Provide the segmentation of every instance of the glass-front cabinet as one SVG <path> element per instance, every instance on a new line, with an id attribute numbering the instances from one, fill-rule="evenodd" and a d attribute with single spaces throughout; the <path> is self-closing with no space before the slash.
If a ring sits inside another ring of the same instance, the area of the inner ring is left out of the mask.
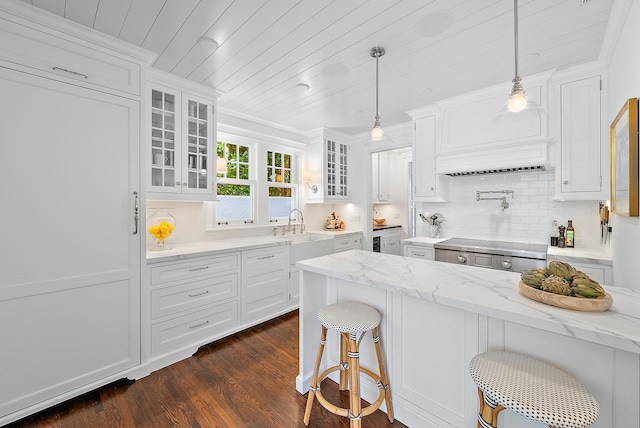
<path id="1" fill-rule="evenodd" d="M 161 199 L 183 195 L 180 199 L 193 199 L 210 200 L 215 199 L 215 177 L 216 153 L 214 149 L 214 130 L 213 99 L 208 99 L 167 87 L 150 84 L 150 102 L 151 116 L 149 133 L 151 141 L 150 148 L 149 189 L 150 197 Z"/>
<path id="2" fill-rule="evenodd" d="M 325 145 L 326 167 L 326 198 L 349 199 L 348 180 L 348 170 L 349 166 L 348 161 L 348 145 L 334 140 L 333 138 L 325 138 Z"/>

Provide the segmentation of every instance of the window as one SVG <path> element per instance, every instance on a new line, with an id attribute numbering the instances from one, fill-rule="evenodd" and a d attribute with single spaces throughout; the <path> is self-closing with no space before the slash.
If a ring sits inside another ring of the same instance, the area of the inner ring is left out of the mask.
<path id="1" fill-rule="evenodd" d="M 296 188 L 292 183 L 293 156 L 287 153 L 272 151 L 267 151 L 267 175 L 269 202 L 269 218 L 273 220 L 279 218 L 287 218 L 291 210 L 296 207 L 297 202 L 296 193 Z"/>
<path id="2" fill-rule="evenodd" d="M 253 191 L 255 183 L 251 181 L 250 167 L 251 157 L 251 151 L 249 146 L 218 141 L 217 146 L 217 157 L 227 158 L 227 171 L 223 176 L 219 176 L 217 187 L 217 193 L 219 201 L 216 205 L 216 220 L 218 225 L 243 222 L 248 223 L 253 223 L 254 218 L 253 205 Z"/>

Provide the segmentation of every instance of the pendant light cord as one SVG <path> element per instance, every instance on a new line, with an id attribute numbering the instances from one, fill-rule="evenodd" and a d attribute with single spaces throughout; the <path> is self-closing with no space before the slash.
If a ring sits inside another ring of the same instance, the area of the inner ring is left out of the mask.
<path id="1" fill-rule="evenodd" d="M 379 114 L 378 110 L 379 104 L 379 97 L 378 93 L 379 87 L 379 73 L 378 68 L 379 56 L 380 55 L 376 54 L 376 112 L 375 119 L 379 121 Z"/>
<path id="2" fill-rule="evenodd" d="M 515 77 L 514 81 L 519 79 L 518 64 L 518 0 L 514 0 L 514 49 L 515 71 Z"/>

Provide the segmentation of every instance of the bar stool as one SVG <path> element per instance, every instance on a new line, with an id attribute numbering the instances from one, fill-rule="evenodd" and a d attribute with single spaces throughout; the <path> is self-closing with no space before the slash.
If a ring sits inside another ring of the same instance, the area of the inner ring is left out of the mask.
<path id="1" fill-rule="evenodd" d="M 471 376 L 477 385 L 480 404 L 477 428 L 497 428 L 498 414 L 506 408 L 526 418 L 543 423 L 552 428 L 584 428 L 595 422 L 599 414 L 599 406 L 596 400 L 578 380 L 554 366 L 531 357 L 508 352 L 489 352 L 477 355 L 471 360 L 470 367 Z"/>
<path id="2" fill-rule="evenodd" d="M 323 407 L 333 413 L 350 419 L 350 428 L 361 428 L 361 419 L 377 410 L 385 399 L 389 422 L 393 423 L 394 419 L 391 394 L 382 357 L 379 340 L 378 329 L 381 318 L 377 310 L 365 304 L 348 302 L 334 304 L 321 308 L 318 313 L 318 318 L 322 325 L 320 342 L 316 359 L 304 417 L 304 424 L 308 427 L 314 396 Z M 321 382 L 331 373 L 340 369 L 339 388 L 342 391 L 349 389 L 350 408 L 340 408 L 328 402 L 323 396 L 320 389 Z M 341 340 L 340 347 L 340 364 L 329 368 L 318 375 L 328 329 L 334 330 L 340 333 Z M 376 352 L 380 375 L 359 365 L 359 345 L 368 330 L 371 330 Z M 379 395 L 376 401 L 365 408 L 361 408 L 360 385 L 360 373 L 366 374 L 377 383 L 379 390 Z"/>

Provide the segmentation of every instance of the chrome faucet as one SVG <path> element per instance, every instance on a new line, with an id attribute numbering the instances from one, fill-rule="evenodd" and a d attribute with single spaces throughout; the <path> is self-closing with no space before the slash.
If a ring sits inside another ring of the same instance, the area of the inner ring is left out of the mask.
<path id="1" fill-rule="evenodd" d="M 301 213 L 300 214 L 301 218 L 300 227 L 300 233 L 304 233 L 304 225 L 303 212 L 298 209 L 295 208 L 290 211 L 289 215 L 288 220 L 287 230 L 290 230 L 291 222 L 291 215 L 295 212 Z M 294 223 L 293 230 L 294 235 L 295 233 L 295 225 Z"/>

